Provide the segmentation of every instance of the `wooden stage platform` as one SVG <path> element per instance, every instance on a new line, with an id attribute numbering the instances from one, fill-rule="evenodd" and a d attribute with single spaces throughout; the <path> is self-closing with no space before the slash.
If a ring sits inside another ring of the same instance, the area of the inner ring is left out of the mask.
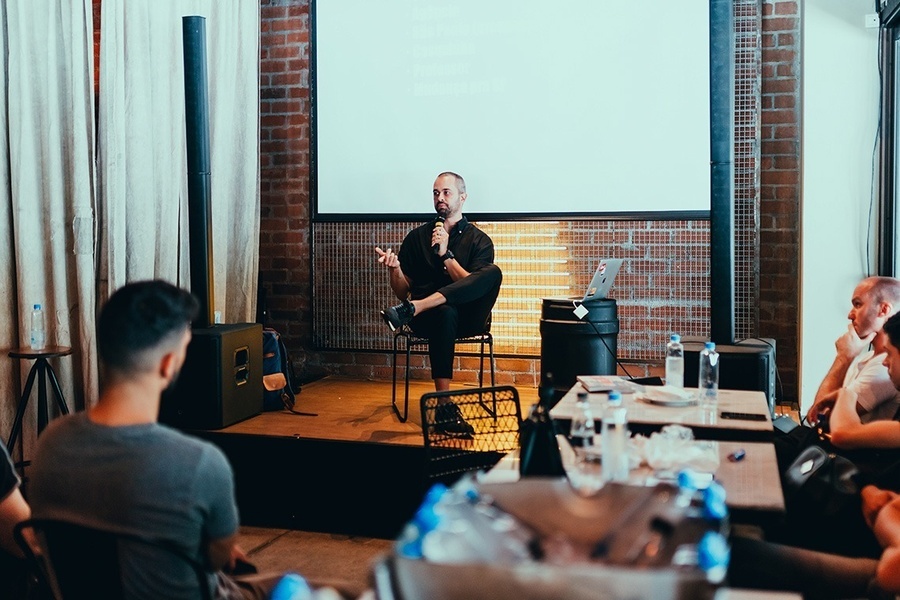
<path id="1" fill-rule="evenodd" d="M 423 442 L 418 402 L 422 394 L 434 390 L 431 382 L 411 381 L 409 419 L 406 423 L 400 423 L 390 406 L 391 382 L 365 381 L 328 377 L 305 385 L 298 395 L 295 410 L 313 413 L 317 416 L 303 416 L 281 411 L 264 413 L 220 430 L 191 432 L 220 446 L 228 457 L 235 471 L 237 495 L 242 524 L 389 538 L 395 537 L 417 507 L 426 488 Z M 518 387 L 523 415 L 537 400 L 537 388 Z"/>

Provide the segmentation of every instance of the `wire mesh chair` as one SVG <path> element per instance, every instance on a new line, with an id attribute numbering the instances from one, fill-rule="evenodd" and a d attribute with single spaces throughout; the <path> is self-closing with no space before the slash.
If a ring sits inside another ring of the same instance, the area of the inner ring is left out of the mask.
<path id="1" fill-rule="evenodd" d="M 430 480 L 451 483 L 465 472 L 490 469 L 506 454 L 519 447 L 519 436 L 521 421 L 521 409 L 517 389 L 511 386 L 493 386 L 487 387 L 426 393 L 421 399 L 422 423 L 427 475 Z M 454 417 L 450 415 L 459 415 L 473 428 L 474 434 L 464 434 L 453 431 Z M 451 403 L 458 408 L 459 413 L 446 409 Z M 491 403 L 493 410 L 486 404 Z"/>
<path id="2" fill-rule="evenodd" d="M 407 422 L 409 406 L 410 361 L 412 348 L 418 346 L 428 348 L 428 338 L 416 334 L 406 325 L 396 331 L 393 338 L 392 371 L 392 408 L 400 422 Z M 480 344 L 478 387 L 482 387 L 484 383 L 484 370 L 485 348 L 487 344 L 490 367 L 490 385 L 495 386 L 495 369 L 493 337 L 490 331 L 491 322 L 489 318 L 482 334 L 460 337 L 455 340 L 455 345 L 466 344 Z M 397 358 L 400 351 L 400 342 L 402 338 L 406 357 L 405 367 L 404 408 L 401 414 L 397 402 Z"/>

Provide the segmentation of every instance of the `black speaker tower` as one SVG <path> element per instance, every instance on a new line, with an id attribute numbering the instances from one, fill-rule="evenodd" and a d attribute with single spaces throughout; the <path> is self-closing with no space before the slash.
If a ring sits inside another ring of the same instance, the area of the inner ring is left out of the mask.
<path id="1" fill-rule="evenodd" d="M 188 429 L 219 429 L 261 412 L 263 397 L 262 370 L 262 326 L 256 323 L 216 325 L 212 300 L 214 296 L 211 205 L 209 124 L 205 17 L 185 16 L 183 20 L 186 138 L 188 190 L 191 292 L 199 299 L 201 309 L 191 331 L 193 335 L 182 372 L 174 388 L 163 397 L 160 413 L 160 422 Z"/>

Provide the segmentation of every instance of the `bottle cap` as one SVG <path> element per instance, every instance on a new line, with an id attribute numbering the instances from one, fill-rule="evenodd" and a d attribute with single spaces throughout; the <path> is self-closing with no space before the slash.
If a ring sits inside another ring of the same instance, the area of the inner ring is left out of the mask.
<path id="1" fill-rule="evenodd" d="M 587 402 L 589 397 L 588 392 L 584 391 L 579 391 L 577 394 L 577 401 L 580 402 Z"/>
<path id="2" fill-rule="evenodd" d="M 41 308 L 41 304 L 34 304 L 33 308 L 36 310 L 40 310 Z"/>
<path id="3" fill-rule="evenodd" d="M 710 341 L 708 341 L 707 343 L 706 341 L 705 348 L 708 350 L 714 350 L 716 346 L 714 342 Z"/>
<path id="4" fill-rule="evenodd" d="M 678 334 L 671 334 L 670 339 L 670 341 L 675 342 L 680 342 L 680 335 Z"/>
<path id="5" fill-rule="evenodd" d="M 615 404 L 620 404 L 622 400 L 621 393 L 617 390 L 611 390 L 608 395 L 608 402 Z"/>

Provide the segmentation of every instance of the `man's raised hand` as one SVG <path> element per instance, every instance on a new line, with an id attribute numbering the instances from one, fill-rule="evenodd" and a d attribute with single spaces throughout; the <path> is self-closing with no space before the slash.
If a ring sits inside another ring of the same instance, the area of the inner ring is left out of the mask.
<path id="1" fill-rule="evenodd" d="M 872 332 L 865 337 L 861 339 L 851 323 L 848 326 L 847 332 L 838 338 L 835 343 L 836 350 L 839 355 L 852 360 L 868 347 L 876 335 L 876 332 Z"/>
<path id="2" fill-rule="evenodd" d="M 399 268 L 400 264 L 398 256 L 389 248 L 385 251 L 379 247 L 375 247 L 375 252 L 379 255 L 378 262 L 383 264 L 387 267 L 392 269 L 395 268 Z"/>

